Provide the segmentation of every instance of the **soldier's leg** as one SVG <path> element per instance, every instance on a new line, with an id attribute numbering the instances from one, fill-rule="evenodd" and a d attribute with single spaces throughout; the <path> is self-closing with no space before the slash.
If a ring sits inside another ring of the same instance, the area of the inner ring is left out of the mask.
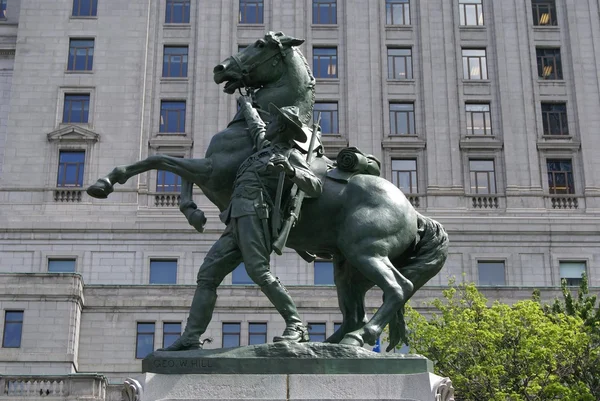
<path id="1" fill-rule="evenodd" d="M 230 224 L 221 237 L 211 248 L 206 256 L 197 276 L 197 285 L 184 332 L 172 345 L 164 350 L 171 351 L 203 348 L 199 338 L 205 331 L 212 317 L 217 298 L 216 289 L 226 275 L 232 272 L 242 261 L 242 255 L 233 235 L 233 228 Z"/>
<path id="2" fill-rule="evenodd" d="M 239 247 L 242 253 L 246 269 L 250 278 L 258 285 L 286 322 L 286 326 L 283 335 L 274 338 L 275 342 L 282 341 L 305 342 L 309 340 L 307 329 L 302 323 L 295 304 L 285 287 L 272 274 L 270 270 L 270 244 L 267 243 L 263 229 L 262 221 L 254 215 L 240 217 L 236 219 L 237 230 L 236 235 Z"/>

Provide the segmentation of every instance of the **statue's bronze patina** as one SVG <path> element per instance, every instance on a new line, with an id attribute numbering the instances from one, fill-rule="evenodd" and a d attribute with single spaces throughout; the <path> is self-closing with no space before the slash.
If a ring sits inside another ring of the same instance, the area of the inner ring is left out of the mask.
<path id="1" fill-rule="evenodd" d="M 312 255 L 332 258 L 339 303 L 343 316 L 342 325 L 326 342 L 355 345 L 374 344 L 386 325 L 390 324 L 390 349 L 407 338 L 403 314 L 405 302 L 443 267 L 447 254 L 448 238 L 441 224 L 418 213 L 399 189 L 385 179 L 369 173 L 330 178 L 325 170 L 334 163 L 322 155 L 318 146 L 307 146 L 300 132 L 307 137 L 319 134 L 303 126 L 311 119 L 314 102 L 315 80 L 305 59 L 297 48 L 304 41 L 278 33 L 269 32 L 264 37 L 213 68 L 216 84 L 226 82 L 224 92 L 232 94 L 241 87 L 254 90 L 253 103 L 245 97 L 240 98 L 241 108 L 227 128 L 213 136 L 204 159 L 180 159 L 162 155 L 153 156 L 131 165 L 118 167 L 87 190 L 92 197 L 106 198 L 116 183 L 123 184 L 134 175 L 153 169 L 167 170 L 181 176 L 184 181 L 180 208 L 193 226 L 202 233 L 206 219 L 191 199 L 192 185 L 196 184 L 221 211 L 228 228 L 208 254 L 198 275 L 198 284 L 186 330 L 175 349 L 200 348 L 199 338 L 210 321 L 216 298 L 216 287 L 246 256 L 244 249 L 250 245 L 242 235 L 235 238 L 238 222 L 251 220 L 252 238 L 264 240 L 260 251 L 253 251 L 262 261 L 249 268 L 250 277 L 256 281 L 286 321 L 286 330 L 279 340 L 306 341 L 305 333 L 292 300 L 268 269 L 268 256 L 273 238 L 268 239 L 269 229 L 263 225 L 270 217 L 262 218 L 256 206 L 265 207 L 265 215 L 274 211 L 265 198 L 275 199 L 283 186 L 283 198 L 289 198 L 289 187 L 294 183 L 310 197 L 303 201 L 300 215 L 285 244 L 309 260 Z M 271 122 L 265 130 L 283 146 L 279 151 L 271 149 L 259 163 L 271 172 L 248 183 L 240 178 L 255 161 L 247 162 L 249 157 L 260 159 L 261 142 L 256 139 L 265 134 L 259 118 Z M 383 304 L 370 320 L 365 316 L 364 295 L 374 284 L 383 290 Z M 249 193 L 249 215 L 235 215 L 237 195 Z M 276 133 L 278 124 L 297 131 L 292 135 Z M 303 161 L 302 153 L 318 154 L 309 167 Z M 373 166 L 373 158 L 366 158 L 365 168 Z M 232 255 L 222 255 L 222 249 L 230 250 Z M 289 199 L 283 199 L 282 205 L 294 203 Z M 214 264 L 208 276 L 205 267 Z M 295 151 L 291 146 L 293 136 L 296 140 Z M 220 243 L 229 235 L 229 244 Z M 277 117 L 271 120 L 268 109 Z M 289 208 L 282 209 L 283 218 Z M 283 177 L 281 186 L 278 177 Z"/>

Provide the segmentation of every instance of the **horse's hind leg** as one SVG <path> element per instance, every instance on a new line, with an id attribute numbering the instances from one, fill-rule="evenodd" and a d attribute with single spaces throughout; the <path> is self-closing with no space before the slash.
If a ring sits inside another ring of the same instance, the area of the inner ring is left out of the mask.
<path id="1" fill-rule="evenodd" d="M 153 155 L 141 161 L 128 165 L 115 167 L 106 177 L 101 178 L 94 184 L 87 189 L 89 195 L 96 198 L 106 198 L 114 189 L 113 187 L 115 183 L 123 184 L 130 178 L 136 175 L 153 169 L 169 171 L 182 177 L 184 179 L 199 184 L 208 180 L 212 171 L 212 163 L 210 159 L 190 159 L 178 158 L 165 155 Z"/>
<path id="2" fill-rule="evenodd" d="M 412 283 L 398 272 L 386 256 L 369 256 L 360 255 L 351 259 L 353 264 L 365 277 L 383 290 L 384 294 L 384 300 L 382 305 L 371 319 L 364 327 L 346 334 L 340 344 L 345 344 L 362 346 L 365 342 L 373 346 L 386 325 L 392 320 L 399 309 L 403 307 L 406 300 L 406 296 L 412 293 L 413 289 Z"/>

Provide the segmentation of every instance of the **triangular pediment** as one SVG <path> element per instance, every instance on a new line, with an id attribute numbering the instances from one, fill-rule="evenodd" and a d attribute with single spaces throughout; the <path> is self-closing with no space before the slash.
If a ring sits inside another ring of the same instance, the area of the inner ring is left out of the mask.
<path id="1" fill-rule="evenodd" d="M 99 134 L 87 129 L 80 126 L 68 125 L 60 128 L 47 134 L 48 140 L 51 141 L 62 141 L 85 142 L 89 141 L 96 142 L 99 138 Z"/>

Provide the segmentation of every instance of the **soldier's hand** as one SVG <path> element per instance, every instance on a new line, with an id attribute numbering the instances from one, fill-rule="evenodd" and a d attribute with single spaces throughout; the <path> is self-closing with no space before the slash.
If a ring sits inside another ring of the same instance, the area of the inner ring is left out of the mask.
<path id="1" fill-rule="evenodd" d="M 246 106 L 247 107 L 252 107 L 252 98 L 249 96 L 242 95 L 237 98 L 238 105 L 239 103 L 240 107 L 242 107 Z"/>
<path id="2" fill-rule="evenodd" d="M 273 171 L 281 172 L 285 172 L 286 176 L 293 177 L 295 174 L 295 170 L 289 161 L 287 157 L 283 156 L 276 156 L 271 158 L 267 166 L 267 168 Z"/>

